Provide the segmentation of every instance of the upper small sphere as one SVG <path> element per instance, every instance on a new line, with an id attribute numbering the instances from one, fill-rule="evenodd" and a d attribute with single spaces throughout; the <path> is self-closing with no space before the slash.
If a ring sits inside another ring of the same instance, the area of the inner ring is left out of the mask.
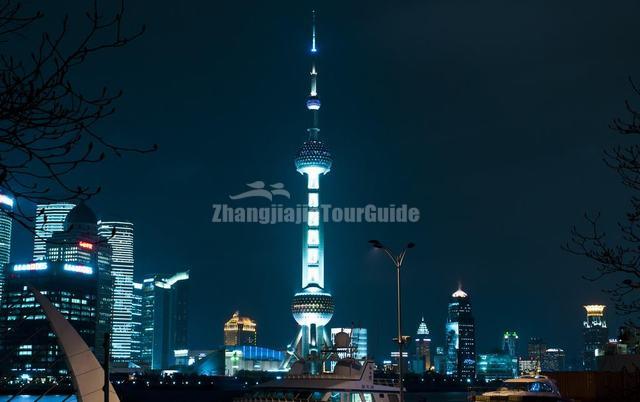
<path id="1" fill-rule="evenodd" d="M 321 106 L 321 102 L 319 98 L 316 96 L 310 96 L 307 98 L 306 105 L 308 110 L 319 110 Z"/>

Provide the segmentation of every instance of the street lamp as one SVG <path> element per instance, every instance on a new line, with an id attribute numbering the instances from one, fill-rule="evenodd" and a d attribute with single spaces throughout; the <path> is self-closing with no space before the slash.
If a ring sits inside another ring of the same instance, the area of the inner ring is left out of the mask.
<path id="1" fill-rule="evenodd" d="M 403 356 L 403 346 L 409 339 L 409 337 L 402 337 L 402 325 L 401 302 L 400 269 L 404 261 L 407 250 L 416 246 L 410 241 L 396 257 L 391 250 L 383 245 L 379 240 L 370 240 L 369 242 L 374 248 L 383 250 L 393 262 L 396 268 L 397 278 L 397 329 L 398 333 L 397 338 L 393 339 L 398 343 L 399 352 L 398 361 L 400 397 L 400 402 L 404 402 L 403 379 L 403 366 L 402 362 Z"/>

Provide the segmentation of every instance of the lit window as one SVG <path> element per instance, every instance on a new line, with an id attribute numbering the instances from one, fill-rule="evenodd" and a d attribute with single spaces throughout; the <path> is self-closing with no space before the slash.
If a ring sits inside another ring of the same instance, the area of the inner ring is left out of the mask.
<path id="1" fill-rule="evenodd" d="M 319 224 L 319 211 L 309 211 L 308 214 L 308 226 L 315 227 L 317 227 Z"/>
<path id="2" fill-rule="evenodd" d="M 319 253 L 317 248 L 308 248 L 307 253 L 307 262 L 310 264 L 317 264 L 318 262 L 319 257 Z"/>
<path id="3" fill-rule="evenodd" d="M 308 237 L 307 241 L 308 245 L 318 245 L 319 243 L 319 230 L 315 229 L 311 229 L 309 230 L 308 231 Z"/>
<path id="4" fill-rule="evenodd" d="M 309 172 L 308 177 L 308 189 L 318 189 L 319 187 L 319 173 L 317 172 Z"/>
<path id="5" fill-rule="evenodd" d="M 319 205 L 319 194 L 317 193 L 309 193 L 309 197 L 308 206 L 311 207 L 318 207 Z"/>

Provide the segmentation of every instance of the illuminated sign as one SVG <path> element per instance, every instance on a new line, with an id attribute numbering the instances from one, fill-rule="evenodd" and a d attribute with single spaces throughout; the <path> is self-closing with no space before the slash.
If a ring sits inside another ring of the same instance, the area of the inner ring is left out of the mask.
<path id="1" fill-rule="evenodd" d="M 79 247 L 83 249 L 89 250 L 93 250 L 94 246 L 93 244 L 85 241 L 80 241 L 78 244 Z"/>
<path id="2" fill-rule="evenodd" d="M 2 194 L 0 194 L 0 204 L 2 204 L 6 205 L 10 207 L 13 207 L 14 203 L 14 200 L 6 195 Z"/>
<path id="3" fill-rule="evenodd" d="M 15 272 L 26 271 L 34 271 L 45 270 L 48 268 L 48 264 L 45 262 L 35 262 L 31 263 L 23 264 L 18 264 L 14 265 L 13 271 Z"/>
<path id="4" fill-rule="evenodd" d="M 65 263 L 63 269 L 66 271 L 81 273 L 86 274 L 91 274 L 93 273 L 93 269 L 91 267 L 82 265 L 66 264 Z"/>

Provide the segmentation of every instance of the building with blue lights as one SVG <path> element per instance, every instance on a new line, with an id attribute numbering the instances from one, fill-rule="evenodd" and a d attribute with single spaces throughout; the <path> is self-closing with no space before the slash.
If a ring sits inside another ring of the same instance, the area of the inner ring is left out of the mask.
<path id="1" fill-rule="evenodd" d="M 608 330 L 606 321 L 604 315 L 605 305 L 585 305 L 586 314 L 586 318 L 583 324 L 584 347 L 583 352 L 583 369 L 589 371 L 597 369 L 596 361 L 596 357 L 604 355 L 604 349 L 608 342 Z"/>
<path id="2" fill-rule="evenodd" d="M 505 331 L 503 338 L 503 352 L 513 357 L 518 357 L 517 350 L 518 342 L 519 338 L 517 333 L 515 331 L 509 332 L 511 331 Z"/>
<path id="3" fill-rule="evenodd" d="M 60 352 L 58 344 L 40 307 L 29 290 L 29 286 L 35 287 L 51 301 L 78 332 L 83 339 L 96 355 L 103 356 L 102 342 L 108 318 L 101 308 L 99 288 L 99 272 L 94 267 L 83 264 L 60 261 L 36 261 L 28 263 L 14 263 L 8 265 L 7 278 L 4 288 L 5 294 L 0 311 L 0 354 L 5 360 L 1 365 L 7 375 L 13 377 L 28 376 L 32 378 L 41 377 L 57 377 L 67 374 L 67 366 Z"/>
<path id="4" fill-rule="evenodd" d="M 2 299 L 2 286 L 4 282 L 4 274 L 6 266 L 10 261 L 12 233 L 12 219 L 11 214 L 13 211 L 14 203 L 14 199 L 6 194 L 0 193 L 0 304 Z"/>
<path id="5" fill-rule="evenodd" d="M 144 367 L 154 370 L 168 369 L 175 365 L 175 351 L 188 350 L 187 339 L 188 333 L 187 322 L 188 314 L 189 270 L 171 275 L 150 275 L 145 278 L 136 293 L 140 292 L 140 316 L 139 361 Z"/>
<path id="6" fill-rule="evenodd" d="M 98 234 L 111 248 L 111 271 L 113 278 L 113 301 L 111 333 L 112 349 L 111 353 L 113 361 L 126 362 L 131 361 L 132 325 L 133 280 L 134 268 L 134 227 L 133 223 L 122 221 L 108 221 L 100 220 L 98 224 Z"/>
<path id="7" fill-rule="evenodd" d="M 475 324 L 472 312 L 470 298 L 460 287 L 452 296 L 448 308 L 446 327 L 446 374 L 453 377 L 459 381 L 470 382 L 475 379 L 476 369 L 475 328 Z"/>
<path id="8" fill-rule="evenodd" d="M 477 377 L 486 381 L 493 381 L 518 377 L 518 358 L 506 353 L 493 353 L 491 354 L 479 354 L 477 361 Z"/>
<path id="9" fill-rule="evenodd" d="M 287 369 L 294 361 L 303 359 L 309 362 L 310 373 L 317 373 L 324 370 L 321 357 L 322 351 L 329 348 L 331 343 L 325 328 L 333 316 L 334 302 L 332 295 L 325 290 L 324 273 L 324 249 L 323 226 L 320 214 L 320 178 L 330 171 L 332 164 L 332 157 L 324 142 L 320 139 L 319 118 L 319 110 L 321 106 L 317 84 L 318 71 L 317 66 L 318 49 L 316 45 L 315 11 L 313 15 L 312 39 L 310 51 L 311 59 L 311 82 L 310 91 L 306 101 L 307 110 L 311 113 L 312 121 L 311 126 L 307 130 L 307 139 L 299 150 L 295 160 L 296 170 L 306 177 L 307 189 L 305 221 L 303 225 L 302 254 L 302 275 L 301 288 L 294 296 L 291 307 L 293 316 L 299 326 L 298 334 L 287 348 L 287 356 L 282 364 Z"/>
<path id="10" fill-rule="evenodd" d="M 427 326 L 423 316 L 418 327 L 414 341 L 416 349 L 416 353 L 412 362 L 412 371 L 416 373 L 424 373 L 432 369 L 431 356 L 431 337 Z"/>
<path id="11" fill-rule="evenodd" d="M 244 346 L 227 347 L 225 350 L 225 375 L 230 376 L 234 376 L 240 371 L 277 371 L 280 367 L 281 363 L 285 356 L 285 352 L 258 346 Z"/>

